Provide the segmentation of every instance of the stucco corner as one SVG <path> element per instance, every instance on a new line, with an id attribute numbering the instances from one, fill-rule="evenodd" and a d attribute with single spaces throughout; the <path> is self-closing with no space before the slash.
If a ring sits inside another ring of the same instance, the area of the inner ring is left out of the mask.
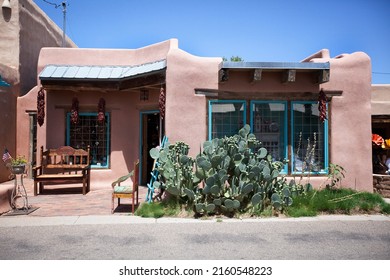
<path id="1" fill-rule="evenodd" d="M 170 44 L 170 48 L 173 49 L 178 49 L 179 47 L 179 43 L 177 38 L 172 38 L 170 39 L 169 40 Z"/>

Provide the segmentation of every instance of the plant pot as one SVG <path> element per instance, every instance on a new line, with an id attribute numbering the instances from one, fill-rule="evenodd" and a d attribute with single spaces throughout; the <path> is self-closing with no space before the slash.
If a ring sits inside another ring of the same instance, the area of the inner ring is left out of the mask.
<path id="1" fill-rule="evenodd" d="M 14 165 L 9 168 L 11 168 L 11 172 L 14 174 L 23 174 L 25 171 L 25 165 Z"/>

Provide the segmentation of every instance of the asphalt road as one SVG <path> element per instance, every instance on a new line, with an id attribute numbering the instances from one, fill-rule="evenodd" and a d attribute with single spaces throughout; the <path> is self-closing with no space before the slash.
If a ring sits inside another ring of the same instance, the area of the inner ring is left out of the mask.
<path id="1" fill-rule="evenodd" d="M 0 217 L 0 259 L 5 260 L 144 260 L 202 260 L 206 259 L 227 260 L 286 260 L 380 260 L 390 260 L 390 216 L 359 217 L 345 217 L 286 219 L 239 220 L 203 221 L 172 219 L 131 219 L 127 217 L 114 218 L 110 216 L 97 218 L 73 217 L 35 219 L 31 217 L 25 219 Z"/>

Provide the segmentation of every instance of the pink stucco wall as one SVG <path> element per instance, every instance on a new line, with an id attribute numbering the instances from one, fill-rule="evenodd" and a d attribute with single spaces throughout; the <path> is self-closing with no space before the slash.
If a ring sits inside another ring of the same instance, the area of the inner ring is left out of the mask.
<path id="1" fill-rule="evenodd" d="M 390 113 L 390 84 L 373 84 L 372 87 L 371 109 L 372 115 L 389 115 Z"/>
<path id="2" fill-rule="evenodd" d="M 371 118 L 371 60 L 367 54 L 361 52 L 357 52 L 352 54 L 344 54 L 330 60 L 331 76 L 329 83 L 323 85 L 324 90 L 337 91 L 342 91 L 341 96 L 333 97 L 331 102 L 330 127 L 331 131 L 330 136 L 330 161 L 344 167 L 346 171 L 346 177 L 343 181 L 343 184 L 351 188 L 368 191 L 373 191 L 372 180 Z"/>
<path id="3" fill-rule="evenodd" d="M 166 109 L 166 133 L 171 143 L 178 141 L 183 141 L 190 145 L 190 155 L 195 156 L 199 151 L 200 145 L 207 139 L 207 101 L 205 97 L 195 95 L 195 88 L 203 88 L 218 89 L 218 75 L 219 65 L 223 60 L 220 58 L 202 58 L 191 55 L 179 49 L 174 49 L 169 52 L 166 79 L 167 88 Z"/>

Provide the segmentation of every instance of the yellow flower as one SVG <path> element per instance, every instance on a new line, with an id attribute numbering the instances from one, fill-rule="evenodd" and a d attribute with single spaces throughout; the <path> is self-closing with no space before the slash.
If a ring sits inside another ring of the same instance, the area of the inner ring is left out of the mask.
<path id="1" fill-rule="evenodd" d="M 382 148 L 385 149 L 390 149 L 390 139 L 386 139 L 386 141 L 385 139 L 382 145 Z"/>

